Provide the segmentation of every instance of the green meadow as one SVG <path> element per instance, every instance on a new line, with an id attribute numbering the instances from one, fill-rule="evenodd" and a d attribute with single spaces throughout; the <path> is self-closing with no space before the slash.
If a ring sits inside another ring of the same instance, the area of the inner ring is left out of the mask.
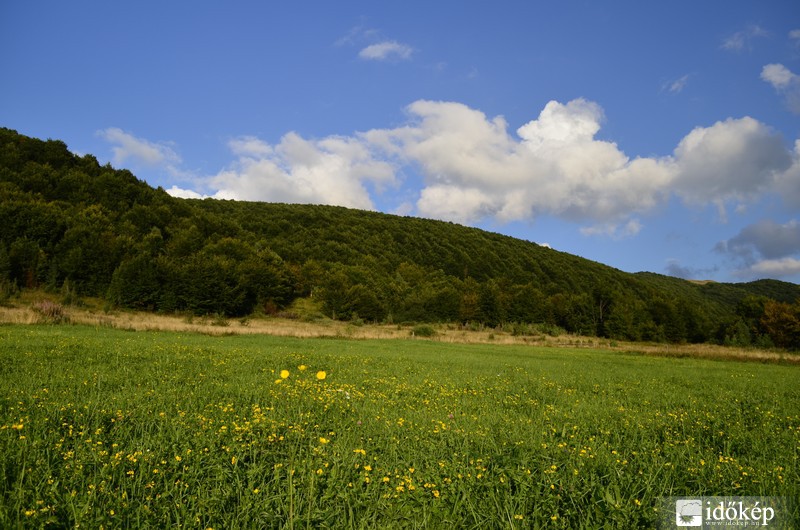
<path id="1" fill-rule="evenodd" d="M 445 343 L 424 339 L 367 340 L 286 338 L 260 335 L 216 337 L 172 332 L 136 332 L 86 326 L 0 325 L 0 528 L 502 528 L 647 528 L 658 526 L 660 496 L 742 495 L 800 497 L 800 373 L 797 366 L 645 356 L 598 350 L 525 346 Z"/>

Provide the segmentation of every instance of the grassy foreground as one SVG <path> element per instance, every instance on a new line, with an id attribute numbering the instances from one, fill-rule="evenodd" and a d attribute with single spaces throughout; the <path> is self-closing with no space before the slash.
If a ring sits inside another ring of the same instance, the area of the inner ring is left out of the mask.
<path id="1" fill-rule="evenodd" d="M 633 528 L 658 526 L 660 496 L 766 495 L 796 498 L 800 495 L 800 374 L 796 366 L 640 356 L 608 351 L 511 345 L 458 344 L 419 340 L 303 339 L 257 335 L 217 336 L 170 332 L 134 332 L 85 326 L 0 325 L 0 527 L 163 528 L 441 528 Z"/>

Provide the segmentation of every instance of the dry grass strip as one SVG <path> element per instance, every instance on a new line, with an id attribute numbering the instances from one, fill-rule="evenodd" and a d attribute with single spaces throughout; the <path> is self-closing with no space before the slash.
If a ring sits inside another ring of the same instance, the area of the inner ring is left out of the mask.
<path id="1" fill-rule="evenodd" d="M 242 334 L 262 334 L 303 338 L 317 338 L 328 337 L 356 339 L 413 339 L 413 327 L 382 324 L 359 325 L 327 319 L 307 321 L 270 317 L 256 317 L 244 319 L 227 319 L 216 317 L 192 317 L 129 311 L 115 311 L 108 313 L 90 308 L 69 307 L 67 311 L 69 323 L 134 331 L 166 331 L 200 333 L 215 336 Z M 454 343 L 510 344 L 570 348 L 587 348 L 654 356 L 681 357 L 775 363 L 800 365 L 800 354 L 776 350 L 731 347 L 708 344 L 686 344 L 638 343 L 572 335 L 550 336 L 546 335 L 518 336 L 491 329 L 471 330 L 450 324 L 434 325 L 436 333 L 432 338 L 418 339 Z M 41 316 L 26 305 L 0 307 L 0 324 L 41 324 Z"/>

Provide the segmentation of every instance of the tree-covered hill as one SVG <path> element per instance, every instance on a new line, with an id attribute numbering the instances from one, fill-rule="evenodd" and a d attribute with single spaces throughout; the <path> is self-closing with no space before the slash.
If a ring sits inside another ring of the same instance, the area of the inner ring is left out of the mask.
<path id="1" fill-rule="evenodd" d="M 62 141 L 31 139 L 8 129 L 0 129 L 0 283 L 7 299 L 16 289 L 43 288 L 103 297 L 118 306 L 167 312 L 218 313 L 233 315 L 286 310 L 297 298 L 312 297 L 329 317 L 375 321 L 437 321 L 478 323 L 492 326 L 540 324 L 573 332 L 625 339 L 669 341 L 716 341 L 743 344 L 757 343 L 796 346 L 800 332 L 792 327 L 800 318 L 800 286 L 771 279 L 742 284 L 696 283 L 650 273 L 632 274 L 526 241 L 450 223 L 328 206 L 178 199 L 151 187 L 127 171 L 100 165 L 94 157 L 72 155 Z"/>

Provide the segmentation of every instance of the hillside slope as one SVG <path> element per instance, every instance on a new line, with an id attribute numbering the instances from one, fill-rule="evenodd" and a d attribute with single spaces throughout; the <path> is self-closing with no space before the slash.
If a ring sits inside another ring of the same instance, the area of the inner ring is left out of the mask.
<path id="1" fill-rule="evenodd" d="M 181 311 L 235 315 L 283 310 L 299 297 L 312 297 L 329 317 L 378 321 L 470 321 L 489 325 L 542 323 L 569 331 L 621 338 L 666 341 L 725 341 L 750 342 L 770 338 L 762 320 L 766 303 L 793 303 L 800 298 L 800 285 L 768 280 L 742 284 L 698 284 L 651 273 L 631 274 L 585 259 L 517 239 L 451 223 L 327 206 L 179 199 L 152 188 L 127 171 L 99 165 L 94 156 L 75 157 L 61 141 L 41 141 L 0 128 L 0 277 L 6 297 L 16 288 L 46 287 L 105 297 L 115 305 L 169 312 Z"/>

